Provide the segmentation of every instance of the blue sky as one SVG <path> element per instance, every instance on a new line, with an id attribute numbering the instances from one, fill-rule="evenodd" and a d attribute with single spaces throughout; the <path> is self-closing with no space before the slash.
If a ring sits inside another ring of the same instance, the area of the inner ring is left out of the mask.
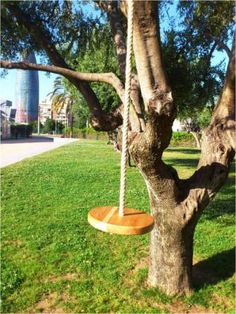
<path id="1" fill-rule="evenodd" d="M 6 99 L 12 101 L 14 106 L 15 100 L 15 92 L 16 74 L 16 70 L 9 70 L 7 75 L 5 78 L 1 78 L 0 81 L 0 99 Z M 46 98 L 48 93 L 52 91 L 53 89 L 53 84 L 54 80 L 57 75 L 53 74 L 50 74 L 50 77 L 46 76 L 45 72 L 39 72 L 39 100 L 40 102 Z"/>

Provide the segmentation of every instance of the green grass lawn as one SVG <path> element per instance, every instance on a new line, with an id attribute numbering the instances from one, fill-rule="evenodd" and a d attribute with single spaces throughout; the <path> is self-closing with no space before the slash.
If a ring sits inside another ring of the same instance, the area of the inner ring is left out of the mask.
<path id="1" fill-rule="evenodd" d="M 120 155 L 114 152 L 112 146 L 108 146 L 105 142 L 83 140 L 2 169 L 2 229 L 1 233 L 2 255 L 1 275 L 2 283 L 2 313 L 16 312 L 85 313 L 138 313 L 194 313 L 199 312 L 234 313 L 234 192 L 233 169 L 225 186 L 206 210 L 199 223 L 195 235 L 194 261 L 195 291 L 191 297 L 168 298 L 156 289 L 149 288 L 146 283 L 149 235 L 137 236 L 122 236 L 106 234 L 95 230 L 87 222 L 87 214 L 90 208 L 105 205 L 117 205 L 119 186 L 119 161 Z M 166 162 L 176 167 L 181 177 L 186 178 L 194 171 L 199 154 L 196 149 L 170 148 L 164 154 Z M 136 168 L 128 168 L 128 177 L 127 206 L 149 211 L 149 203 L 146 189 L 142 178 Z"/>

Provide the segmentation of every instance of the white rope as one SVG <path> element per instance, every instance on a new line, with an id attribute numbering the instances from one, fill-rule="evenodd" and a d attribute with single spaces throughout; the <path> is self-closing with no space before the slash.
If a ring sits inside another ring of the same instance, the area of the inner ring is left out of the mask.
<path id="1" fill-rule="evenodd" d="M 133 30 L 133 22 L 134 0 L 127 0 L 128 8 L 128 16 L 127 21 L 128 19 L 127 42 L 126 67 L 125 78 L 125 90 L 124 113 L 123 119 L 122 142 L 122 149 L 121 162 L 120 185 L 120 194 L 119 211 L 119 215 L 122 216 L 124 215 L 125 198 L 126 180 L 126 169 L 128 153 L 128 137 L 129 115 L 130 100 L 131 84 L 131 62 L 132 52 Z"/>

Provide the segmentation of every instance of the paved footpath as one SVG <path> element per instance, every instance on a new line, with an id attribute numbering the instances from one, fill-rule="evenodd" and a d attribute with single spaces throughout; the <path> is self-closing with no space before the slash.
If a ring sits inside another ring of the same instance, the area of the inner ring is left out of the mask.
<path id="1" fill-rule="evenodd" d="M 22 160 L 54 149 L 67 144 L 78 141 L 78 139 L 60 138 L 40 137 L 34 136 L 28 139 L 10 140 L 3 140 L 0 145 L 0 168 L 5 167 L 11 164 L 13 164 Z"/>

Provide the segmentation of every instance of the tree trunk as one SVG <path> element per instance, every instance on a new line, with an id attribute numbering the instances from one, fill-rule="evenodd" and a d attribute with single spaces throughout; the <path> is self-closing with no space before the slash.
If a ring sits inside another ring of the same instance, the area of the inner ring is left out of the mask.
<path id="1" fill-rule="evenodd" d="M 192 253 L 193 241 L 191 232 L 186 232 L 189 236 L 182 234 L 183 230 L 178 230 L 166 231 L 165 227 L 162 232 L 158 229 L 158 225 L 156 222 L 155 229 L 151 232 L 150 259 L 148 281 L 149 285 L 153 287 L 158 287 L 168 295 L 187 295 L 191 293 L 192 289 Z"/>
<path id="2" fill-rule="evenodd" d="M 191 131 L 190 133 L 192 134 L 194 138 L 196 143 L 196 146 L 199 150 L 201 147 L 201 134 L 199 132 L 195 132 Z"/>
<path id="3" fill-rule="evenodd" d="M 136 163 L 145 181 L 149 195 L 151 211 L 155 221 L 154 229 L 151 233 L 148 282 L 150 286 L 158 288 L 168 295 L 187 295 L 191 293 L 192 289 L 192 268 L 193 246 L 193 239 L 194 231 L 199 215 L 192 215 L 192 208 L 196 203 L 189 201 L 187 209 L 182 206 L 182 202 L 188 193 L 188 188 L 184 185 L 184 181 L 180 180 L 175 169 L 165 164 L 158 155 L 150 154 L 156 145 L 152 148 L 149 141 L 146 146 L 141 139 L 137 139 L 137 146 L 132 148 L 132 156 Z M 140 150 L 143 152 L 140 158 Z"/>
<path id="4" fill-rule="evenodd" d="M 151 232 L 150 251 L 150 258 L 148 280 L 149 286 L 157 287 L 163 291 L 168 295 L 187 295 L 191 293 L 192 289 L 192 267 L 193 245 L 193 237 L 194 229 L 192 224 L 185 226 L 181 225 L 173 215 L 167 213 L 173 213 L 174 209 L 165 208 L 165 204 L 161 204 L 151 195 L 151 207 L 155 220 L 155 225 L 153 231 Z M 162 209 L 160 212 L 160 205 Z"/>

